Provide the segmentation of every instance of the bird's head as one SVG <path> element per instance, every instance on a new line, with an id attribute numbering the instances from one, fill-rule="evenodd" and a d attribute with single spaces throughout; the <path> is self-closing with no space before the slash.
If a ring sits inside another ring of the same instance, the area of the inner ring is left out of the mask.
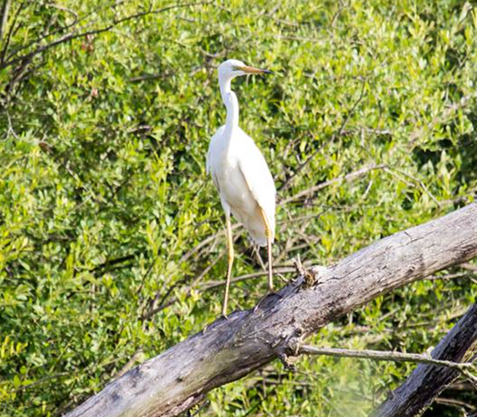
<path id="1" fill-rule="evenodd" d="M 245 65 L 242 61 L 237 60 L 233 59 L 229 59 L 221 64 L 218 69 L 219 80 L 230 80 L 238 76 L 246 75 L 251 74 L 270 74 L 273 72 L 269 70 L 260 69 Z"/>

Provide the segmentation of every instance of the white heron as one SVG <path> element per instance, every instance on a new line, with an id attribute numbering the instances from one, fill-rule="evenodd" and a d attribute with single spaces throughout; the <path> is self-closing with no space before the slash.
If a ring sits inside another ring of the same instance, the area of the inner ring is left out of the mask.
<path id="1" fill-rule="evenodd" d="M 235 77 L 250 74 L 267 74 L 271 71 L 254 68 L 246 65 L 241 61 L 230 59 L 221 64 L 218 69 L 218 76 L 221 95 L 227 111 L 226 123 L 218 129 L 211 140 L 207 156 L 207 172 L 211 173 L 213 182 L 219 193 L 222 206 L 225 212 L 228 249 L 228 267 L 222 313 L 226 317 L 227 306 L 234 254 L 230 215 L 232 213 L 237 220 L 246 228 L 254 242 L 260 246 L 267 246 L 268 256 L 268 282 L 269 290 L 273 292 L 272 251 L 271 246 L 274 240 L 275 220 L 275 207 L 276 191 L 274 181 L 264 158 L 254 141 L 239 126 L 239 107 L 236 94 L 231 90 L 231 82 Z"/>

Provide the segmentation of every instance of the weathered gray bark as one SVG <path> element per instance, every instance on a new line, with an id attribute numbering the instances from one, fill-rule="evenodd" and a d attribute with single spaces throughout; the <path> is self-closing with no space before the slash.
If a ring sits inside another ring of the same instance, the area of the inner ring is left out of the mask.
<path id="1" fill-rule="evenodd" d="M 228 320 L 220 318 L 204 330 L 130 371 L 109 385 L 102 391 L 71 412 L 68 417 L 82 416 L 89 417 L 174 416 L 200 401 L 207 392 L 216 387 L 241 378 L 280 356 L 294 353 L 303 338 L 346 313 L 384 293 L 442 269 L 465 261 L 477 256 L 477 204 L 471 204 L 444 217 L 393 235 L 374 243 L 330 267 L 313 283 L 313 276 L 300 277 L 279 291 L 281 296 L 272 295 L 265 299 L 257 310 L 234 312 Z"/>
<path id="2" fill-rule="evenodd" d="M 405 383 L 391 393 L 389 398 L 370 416 L 375 417 L 412 417 L 421 415 L 437 396 L 460 374 L 458 370 L 447 367 L 420 364 L 407 379 Z M 477 340 L 477 305 L 473 304 L 467 312 L 441 341 L 431 354 L 434 359 L 445 360 L 455 362 L 460 362 L 474 357 Z"/>

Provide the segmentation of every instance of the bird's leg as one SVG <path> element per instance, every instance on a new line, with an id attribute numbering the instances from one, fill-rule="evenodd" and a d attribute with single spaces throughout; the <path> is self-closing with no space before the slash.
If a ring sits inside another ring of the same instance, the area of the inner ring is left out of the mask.
<path id="1" fill-rule="evenodd" d="M 226 212 L 226 229 L 228 249 L 228 265 L 226 282 L 224 298 L 222 310 L 222 315 L 227 318 L 227 307 L 231 277 L 232 272 L 232 268 L 234 257 L 234 253 L 232 233 L 231 227 L 230 214 Z"/>
<path id="2" fill-rule="evenodd" d="M 263 219 L 265 226 L 265 230 L 267 241 L 268 263 L 268 282 L 269 290 L 270 292 L 274 292 L 273 282 L 272 259 L 272 231 L 271 231 L 269 223 L 265 213 L 261 207 L 260 209 L 261 215 Z"/>

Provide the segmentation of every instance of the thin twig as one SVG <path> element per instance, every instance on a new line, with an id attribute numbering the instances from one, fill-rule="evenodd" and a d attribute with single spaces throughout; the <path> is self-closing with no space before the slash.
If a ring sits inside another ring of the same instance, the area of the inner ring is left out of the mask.
<path id="1" fill-rule="evenodd" d="M 308 165 L 310 161 L 314 159 L 319 152 L 321 151 L 327 146 L 333 143 L 337 137 L 341 136 L 349 120 L 354 113 L 358 105 L 362 100 L 364 96 L 366 82 L 363 80 L 362 84 L 362 88 L 360 94 L 358 98 L 353 104 L 351 108 L 348 112 L 341 125 L 337 131 L 333 134 L 330 140 L 321 146 L 312 153 L 295 171 L 279 189 L 279 192 L 283 192 L 289 187 L 296 176 Z"/>
<path id="2" fill-rule="evenodd" d="M 209 406 L 210 405 L 210 401 L 208 400 L 206 400 L 202 402 L 202 403 L 199 407 L 194 413 L 190 415 L 190 417 L 194 417 L 199 415 L 199 414 L 204 408 Z"/>
<path id="3" fill-rule="evenodd" d="M 466 411 L 468 410 L 472 412 L 476 409 L 472 405 L 462 401 L 450 398 L 446 398 L 440 397 L 435 399 L 435 403 L 452 406 L 457 407 Z M 471 417 L 473 416 L 468 416 Z"/>
<path id="4" fill-rule="evenodd" d="M 29 53 L 16 58 L 11 59 L 1 64 L 0 69 L 3 69 L 21 62 L 29 62 L 35 56 L 56 46 L 75 39 L 103 33 L 122 23 L 147 16 L 153 14 L 159 14 L 172 9 L 179 8 L 190 7 L 200 5 L 210 4 L 211 0 L 207 2 L 187 3 L 167 6 L 160 9 L 140 12 L 115 20 L 111 23 L 101 28 L 90 30 L 80 33 L 72 32 L 68 33 L 49 43 L 41 46 Z"/>
<path id="5" fill-rule="evenodd" d="M 474 364 L 469 362 L 464 362 L 460 363 L 435 359 L 427 355 L 423 354 L 408 353 L 389 351 L 363 350 L 353 350 L 333 348 L 319 348 L 307 345 L 299 346 L 298 353 L 301 354 L 323 355 L 327 356 L 344 357 L 366 359 L 379 361 L 410 362 L 421 363 L 452 368 L 461 372 L 470 369 L 474 369 Z"/>
<path id="6" fill-rule="evenodd" d="M 374 164 L 369 166 L 366 166 L 358 170 L 345 175 L 337 177 L 327 181 L 325 181 L 312 187 L 298 193 L 280 202 L 280 205 L 286 204 L 288 203 L 310 195 L 322 189 L 339 182 L 346 181 L 351 181 L 360 177 L 374 170 L 384 169 L 387 165 L 383 164 L 379 165 Z"/>
<path id="7" fill-rule="evenodd" d="M 42 36 L 35 39 L 14 49 L 14 50 L 10 52 L 7 58 L 9 60 L 20 52 L 33 46 L 39 44 L 48 38 L 63 31 L 67 30 L 83 21 L 90 16 L 105 9 L 106 7 L 113 8 L 117 5 L 125 2 L 120 1 L 113 4 L 107 5 L 103 9 L 102 6 L 93 8 L 91 11 L 73 20 L 73 22 L 65 26 L 60 27 L 50 32 L 43 34 Z"/>
<path id="8" fill-rule="evenodd" d="M 177 301 L 177 297 L 173 297 L 171 300 L 167 301 L 167 299 L 179 283 L 175 283 L 175 284 L 171 286 L 161 300 L 159 301 L 158 295 L 160 294 L 159 291 L 156 295 L 153 302 L 150 306 L 141 316 L 142 320 L 146 321 L 152 317 L 159 312 L 175 303 Z M 222 252 L 195 278 L 189 286 L 185 287 L 186 297 L 190 296 L 191 293 L 195 286 L 217 263 L 220 259 L 224 256 L 225 252 Z M 183 283 L 187 280 L 181 280 L 181 283 Z"/>
<path id="9" fill-rule="evenodd" d="M 116 379 L 123 375 L 127 372 L 135 365 L 138 363 L 142 362 L 144 359 L 144 353 L 142 348 L 138 348 L 123 367 L 118 370 L 113 376 L 113 379 Z"/>
<path id="10" fill-rule="evenodd" d="M 470 274 L 471 276 L 472 272 L 462 272 L 460 273 L 456 273 L 444 275 L 438 276 L 440 275 L 432 275 L 425 278 L 427 280 L 435 281 L 436 280 L 447 280 L 461 278 L 467 278 Z"/>
<path id="11" fill-rule="evenodd" d="M 20 3 L 12 19 L 5 42 L 2 39 L 2 49 L 0 55 L 0 63 L 3 63 L 5 59 L 7 51 L 8 51 L 11 40 L 16 33 L 22 25 L 20 24 L 17 26 L 18 17 L 25 6 L 27 2 L 25 0 Z M 33 0 L 30 0 L 30 4 L 31 2 Z"/>
<path id="12" fill-rule="evenodd" d="M 268 275 L 268 271 L 261 271 L 259 272 L 247 274 L 237 277 L 231 279 L 231 283 L 234 283 L 246 280 L 257 278 Z M 205 283 L 202 288 L 205 292 L 206 291 L 225 285 L 225 281 L 213 281 Z M 274 273 L 277 274 L 291 273 L 297 270 L 293 267 L 285 267 L 280 269 L 274 268 Z"/>
<path id="13" fill-rule="evenodd" d="M 46 376 L 30 383 L 29 384 L 18 387 L 17 390 L 18 392 L 21 391 L 30 389 L 49 381 L 56 379 L 62 378 L 62 377 L 70 375 L 70 373 L 68 372 L 62 372 L 55 374 Z"/>
<path id="14" fill-rule="evenodd" d="M 436 204 L 436 205 L 440 207 L 440 203 L 432 194 L 428 189 L 422 180 L 419 179 L 408 173 L 407 173 L 401 169 L 390 166 L 389 166 L 384 170 L 387 172 L 399 178 L 395 171 L 396 171 L 418 183 L 422 189 Z M 413 186 L 401 178 L 400 179 L 400 180 L 409 186 Z"/>
<path id="15" fill-rule="evenodd" d="M 64 6 L 63 6 L 56 4 L 48 4 L 48 6 L 56 9 L 62 11 L 66 12 L 72 15 L 74 19 L 70 26 L 75 25 L 78 21 L 78 14 L 73 10 Z"/>
<path id="16" fill-rule="evenodd" d="M 3 38 L 3 35 L 8 19 L 9 10 L 10 6 L 10 0 L 5 0 L 3 1 L 2 10 L 2 17 L 0 23 L 0 40 L 4 39 Z"/>
<path id="17" fill-rule="evenodd" d="M 192 256 L 201 249 L 209 243 L 214 241 L 218 238 L 222 236 L 225 236 L 225 229 L 223 229 L 210 236 L 202 241 L 182 256 L 178 263 L 180 265 L 186 262 Z M 232 226 L 232 231 L 234 231 L 242 227 L 239 223 L 236 224 Z"/>
<path id="18" fill-rule="evenodd" d="M 477 265 L 474 265 L 470 263 L 464 263 L 459 266 L 461 267 L 468 270 L 475 272 L 477 272 Z"/>

